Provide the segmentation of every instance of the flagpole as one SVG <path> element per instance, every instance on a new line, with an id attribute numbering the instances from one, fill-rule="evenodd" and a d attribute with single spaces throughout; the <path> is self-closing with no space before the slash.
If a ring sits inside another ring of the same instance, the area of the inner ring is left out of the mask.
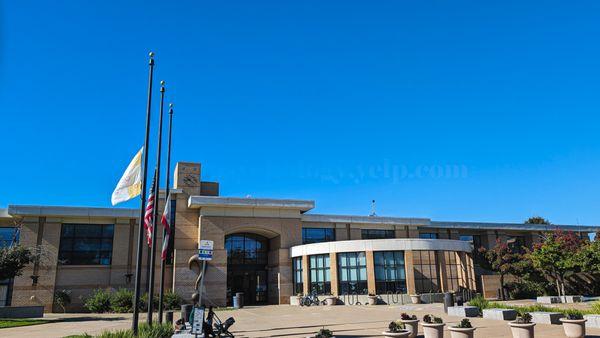
<path id="1" fill-rule="evenodd" d="M 141 181 L 142 185 L 141 194 L 141 199 L 140 216 L 138 222 L 139 229 L 138 232 L 138 237 L 136 261 L 135 285 L 134 292 L 133 311 L 132 330 L 135 336 L 137 335 L 138 329 L 139 309 L 140 291 L 141 275 L 144 228 L 143 222 L 145 214 L 146 194 L 146 182 L 148 155 L 149 136 L 151 116 L 151 102 L 154 64 L 154 52 L 149 52 L 149 67 L 148 90 L 147 107 L 146 126 L 144 147 L 143 154 L 144 152 L 143 167 Z"/>
<path id="2" fill-rule="evenodd" d="M 166 193 L 165 202 L 170 198 L 169 189 L 170 191 L 170 176 L 171 154 L 172 127 L 173 111 L 173 105 L 171 102 L 169 105 L 169 117 L 168 140 L 167 160 L 166 177 Z M 164 284 L 166 259 L 169 257 L 169 243 L 167 243 L 167 256 L 165 259 L 161 259 L 160 276 L 159 300 L 158 319 L 158 323 L 161 324 L 163 315 Z M 163 227 L 163 242 L 166 237 L 166 228 Z M 170 224 L 172 220 L 167 220 L 172 228 L 174 224 Z M 173 230 L 171 230 L 171 236 L 174 236 Z"/>
<path id="3" fill-rule="evenodd" d="M 152 326 L 153 302 L 154 291 L 155 271 L 157 227 L 159 223 L 158 216 L 158 204 L 159 198 L 160 176 L 161 153 L 162 137 L 163 112 L 165 89 L 165 82 L 161 80 L 161 86 L 160 90 L 161 94 L 160 102 L 158 134 L 157 155 L 157 172 L 155 190 L 155 199 L 156 201 L 153 213 L 152 244 L 151 249 L 150 272 L 150 278 L 148 300 L 148 314 L 147 323 Z"/>

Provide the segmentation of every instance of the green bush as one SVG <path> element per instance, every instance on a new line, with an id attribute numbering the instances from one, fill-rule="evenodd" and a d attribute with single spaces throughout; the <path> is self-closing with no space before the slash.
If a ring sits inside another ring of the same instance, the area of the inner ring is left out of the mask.
<path id="1" fill-rule="evenodd" d="M 151 327 L 146 324 L 140 325 L 138 338 L 170 338 L 174 334 L 174 330 L 172 326 L 168 323 L 158 324 L 156 323 Z"/>
<path id="2" fill-rule="evenodd" d="M 179 310 L 181 307 L 182 302 L 183 304 L 183 299 L 179 294 L 169 291 L 164 294 L 163 303 L 163 305 L 165 310 Z"/>
<path id="3" fill-rule="evenodd" d="M 99 335 L 94 338 L 135 338 L 135 336 L 131 330 L 120 330 L 118 331 L 111 332 L 109 331 L 105 331 L 103 332 Z M 138 337 L 142 337 L 140 334 Z"/>
<path id="4" fill-rule="evenodd" d="M 477 307 L 479 309 L 480 315 L 482 315 L 482 311 L 490 306 L 490 302 L 480 295 L 475 296 L 472 300 L 468 302 L 468 305 Z"/>
<path id="5" fill-rule="evenodd" d="M 111 311 L 118 313 L 127 313 L 133 311 L 133 291 L 128 289 L 122 288 L 111 294 L 110 301 Z"/>
<path id="6" fill-rule="evenodd" d="M 64 313 L 65 311 L 66 313 L 66 306 L 68 306 L 71 302 L 70 291 L 66 290 L 56 290 L 54 296 L 54 300 L 55 304 L 61 307 Z"/>
<path id="7" fill-rule="evenodd" d="M 142 311 L 147 311 L 148 309 L 148 294 L 146 293 L 140 297 L 140 307 Z M 158 302 L 158 296 L 155 294 L 153 298 L 153 308 L 155 312 L 156 310 L 157 312 L 159 300 Z"/>
<path id="8" fill-rule="evenodd" d="M 111 295 L 108 291 L 100 289 L 95 289 L 92 293 L 85 301 L 84 306 L 88 311 L 95 313 L 100 313 L 109 312 L 111 309 L 110 298 L 111 300 Z"/>

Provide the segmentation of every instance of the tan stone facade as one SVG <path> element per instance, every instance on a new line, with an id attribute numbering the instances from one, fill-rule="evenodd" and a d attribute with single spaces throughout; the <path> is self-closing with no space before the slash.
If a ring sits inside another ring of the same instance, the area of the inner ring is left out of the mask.
<path id="1" fill-rule="evenodd" d="M 173 263 L 167 266 L 166 286 L 188 300 L 194 291 L 196 275 L 188 269 L 188 259 L 196 254 L 199 240 L 211 240 L 215 243 L 213 260 L 208 263 L 205 284 L 205 302 L 220 306 L 228 305 L 231 295 L 228 277 L 231 273 L 226 244 L 228 237 L 237 234 L 252 234 L 265 239 L 266 247 L 266 284 L 265 302 L 269 304 L 287 304 L 295 293 L 309 293 L 311 289 L 311 254 L 291 255 L 304 246 L 303 229 L 326 229 L 335 236 L 330 240 L 340 244 L 320 253 L 328 256 L 328 293 L 341 297 L 340 256 L 348 252 L 347 246 L 362 244 L 365 248 L 359 250 L 364 257 L 366 273 L 366 293 L 377 293 L 379 280 L 375 272 L 378 251 L 402 251 L 405 293 L 444 292 L 462 289 L 481 290 L 481 278 L 477 276 L 470 249 L 450 250 L 445 248 L 452 245 L 464 248 L 464 241 L 469 239 L 476 245 L 492 247 L 497 239 L 504 241 L 517 240 L 527 245 L 537 241 L 542 229 L 533 227 L 529 229 L 519 225 L 483 223 L 436 222 L 422 218 L 395 218 L 312 214 L 308 211 L 314 207 L 314 202 L 302 200 L 286 200 L 219 197 L 219 183 L 201 181 L 201 164 L 179 162 L 175 170 L 172 195 L 176 205 Z M 22 275 L 13 280 L 11 305 L 44 305 L 46 311 L 58 310 L 52 306 L 56 290 L 69 290 L 72 302 L 68 310 L 81 311 L 84 300 L 96 288 L 132 288 L 134 284 L 139 209 L 9 206 L 8 210 L 0 215 L 0 227 L 20 226 L 20 244 L 30 247 L 42 246 L 45 253 L 44 259 L 38 263 L 27 266 Z M 65 264 L 59 260 L 61 247 L 61 232 L 65 224 L 93 225 L 110 224 L 114 229 L 111 246 L 110 264 L 82 265 Z M 292 257 L 302 257 L 302 290 L 295 290 Z M 377 239 L 373 247 L 365 237 L 370 230 L 385 231 L 386 239 Z M 141 286 L 147 286 L 146 275 L 147 247 L 144 245 Z M 447 246 L 426 249 L 414 249 L 424 243 L 443 244 Z M 591 227 L 574 228 L 582 233 L 596 230 Z M 397 238 L 410 240 L 395 248 Z M 165 204 L 163 195 L 158 205 L 160 213 Z M 162 231 L 158 231 L 157 244 L 162 242 Z M 161 265 L 157 259 L 156 270 Z M 377 249 L 380 244 L 387 248 Z"/>

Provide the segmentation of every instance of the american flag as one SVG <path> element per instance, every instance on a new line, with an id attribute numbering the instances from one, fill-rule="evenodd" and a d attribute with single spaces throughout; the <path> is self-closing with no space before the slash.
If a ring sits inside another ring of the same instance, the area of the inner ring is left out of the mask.
<path id="1" fill-rule="evenodd" d="M 170 226 L 171 218 L 171 198 L 170 194 L 169 194 L 161 220 L 165 230 L 165 236 L 163 240 L 163 243 L 161 256 L 162 260 L 166 260 L 167 256 L 171 232 L 171 224 Z"/>
<path id="2" fill-rule="evenodd" d="M 156 170 L 151 187 L 146 206 L 144 220 L 144 225 L 146 232 L 147 242 L 148 246 L 151 246 L 152 240 L 153 221 L 154 201 L 155 197 L 154 195 L 154 191 L 156 179 Z"/>

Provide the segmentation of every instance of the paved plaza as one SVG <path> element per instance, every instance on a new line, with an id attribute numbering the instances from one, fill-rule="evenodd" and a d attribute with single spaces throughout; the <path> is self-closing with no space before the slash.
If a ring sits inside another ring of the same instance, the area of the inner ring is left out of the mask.
<path id="1" fill-rule="evenodd" d="M 304 337 L 315 332 L 323 326 L 333 331 L 336 337 L 379 337 L 390 321 L 398 318 L 402 312 L 416 314 L 420 319 L 424 314 L 433 313 L 442 317 L 447 324 L 457 323 L 462 318 L 443 315 L 442 304 L 423 304 L 421 305 L 387 306 L 383 305 L 375 306 L 294 307 L 285 305 L 275 306 L 248 307 L 243 309 L 217 312 L 222 321 L 232 315 L 236 320 L 232 332 L 238 337 Z M 0 330 L 0 337 L 7 338 L 39 337 L 50 338 L 82 333 L 97 334 L 105 330 L 126 329 L 130 327 L 131 314 L 106 314 L 102 315 L 80 314 L 51 314 L 47 317 L 55 321 L 48 324 Z M 477 328 L 475 337 L 511 337 L 509 328 L 506 322 L 473 317 L 472 322 Z M 536 337 L 552 338 L 565 337 L 561 325 L 537 324 L 536 329 Z M 588 337 L 600 338 L 600 329 L 588 329 Z M 445 337 L 449 337 L 450 333 L 446 330 Z"/>

